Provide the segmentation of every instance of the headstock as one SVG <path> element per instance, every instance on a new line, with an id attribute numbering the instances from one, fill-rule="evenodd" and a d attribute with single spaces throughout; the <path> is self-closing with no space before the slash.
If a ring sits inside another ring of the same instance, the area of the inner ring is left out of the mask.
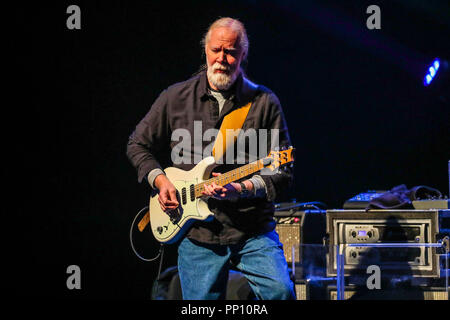
<path id="1" fill-rule="evenodd" d="M 280 150 L 272 150 L 267 157 L 263 159 L 263 162 L 264 168 L 268 169 L 273 171 L 280 167 L 288 165 L 293 166 L 294 158 L 294 151 L 295 149 L 291 146 L 287 148 L 283 148 Z"/>

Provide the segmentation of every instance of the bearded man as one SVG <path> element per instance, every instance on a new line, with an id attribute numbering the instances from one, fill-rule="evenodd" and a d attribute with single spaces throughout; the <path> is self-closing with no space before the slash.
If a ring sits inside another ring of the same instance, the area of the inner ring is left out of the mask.
<path id="1" fill-rule="evenodd" d="M 203 135 L 208 129 L 219 129 L 224 118 L 231 112 L 252 103 L 242 126 L 243 131 L 253 128 L 257 133 L 263 129 L 277 133 L 280 147 L 291 145 L 285 119 L 278 99 L 272 91 L 261 85 L 256 85 L 245 77 L 241 64 L 247 58 L 249 46 L 246 30 L 240 21 L 230 18 L 220 18 L 210 26 L 202 40 L 207 68 L 188 80 L 174 84 L 162 92 L 146 115 L 139 123 L 129 138 L 126 155 L 137 170 L 139 182 L 146 180 L 157 193 L 161 209 L 166 212 L 176 209 L 179 205 L 174 186 L 162 169 L 171 166 L 190 171 L 196 164 L 195 160 L 202 156 L 212 141 L 193 141 L 188 147 L 181 150 L 183 161 L 173 161 L 180 156 L 177 146 L 178 140 L 173 133 L 183 129 L 192 138 L 200 130 Z M 254 174 L 248 178 L 222 186 L 216 184 L 206 185 L 203 194 L 215 218 L 211 221 L 195 221 L 178 245 L 178 266 L 183 298 L 190 300 L 225 299 L 229 271 L 231 267 L 243 272 L 257 299 L 296 299 L 281 243 L 275 230 L 274 211 L 274 201 L 292 182 L 292 168 L 272 174 Z M 214 169 L 213 177 L 237 167 L 237 163 L 227 162 Z M 267 145 L 257 147 L 267 150 Z"/>

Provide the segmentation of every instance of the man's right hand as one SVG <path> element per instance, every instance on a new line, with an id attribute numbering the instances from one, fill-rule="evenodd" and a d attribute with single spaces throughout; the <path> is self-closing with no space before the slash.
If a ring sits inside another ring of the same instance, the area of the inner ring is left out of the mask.
<path id="1" fill-rule="evenodd" d="M 155 187 L 159 190 L 158 200 L 160 204 L 162 210 L 167 213 L 168 211 L 173 210 L 177 208 L 179 204 L 176 194 L 176 190 L 174 186 L 164 174 L 159 174 L 155 179 L 154 183 Z"/>

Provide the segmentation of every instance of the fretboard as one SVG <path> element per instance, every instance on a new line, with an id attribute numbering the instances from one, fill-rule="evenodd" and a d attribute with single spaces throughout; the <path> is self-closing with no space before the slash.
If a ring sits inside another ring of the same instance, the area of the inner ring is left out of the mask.
<path id="1" fill-rule="evenodd" d="M 211 178 L 200 183 L 194 186 L 195 190 L 195 197 L 197 198 L 203 196 L 202 192 L 205 190 L 204 185 L 209 185 L 213 183 L 213 182 L 218 185 L 223 186 L 232 182 L 236 181 L 252 174 L 259 171 L 264 167 L 263 163 L 263 159 L 258 160 L 238 168 L 222 174 L 219 176 Z"/>

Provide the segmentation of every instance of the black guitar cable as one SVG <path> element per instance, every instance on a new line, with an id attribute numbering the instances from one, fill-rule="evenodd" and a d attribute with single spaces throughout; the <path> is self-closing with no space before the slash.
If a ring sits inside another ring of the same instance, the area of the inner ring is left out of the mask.
<path id="1" fill-rule="evenodd" d="M 159 279 L 160 275 L 162 266 L 164 251 L 164 244 L 162 243 L 160 244 L 160 248 L 158 253 L 156 257 L 148 259 L 143 257 L 139 255 L 134 246 L 132 237 L 134 224 L 135 224 L 136 220 L 144 210 L 148 210 L 148 206 L 145 207 L 139 211 L 133 220 L 131 225 L 129 234 L 130 244 L 133 251 L 138 258 L 144 261 L 149 262 L 153 261 L 161 257 L 157 275 L 156 280 L 157 282 Z M 159 285 L 158 288 L 159 290 Z"/>

